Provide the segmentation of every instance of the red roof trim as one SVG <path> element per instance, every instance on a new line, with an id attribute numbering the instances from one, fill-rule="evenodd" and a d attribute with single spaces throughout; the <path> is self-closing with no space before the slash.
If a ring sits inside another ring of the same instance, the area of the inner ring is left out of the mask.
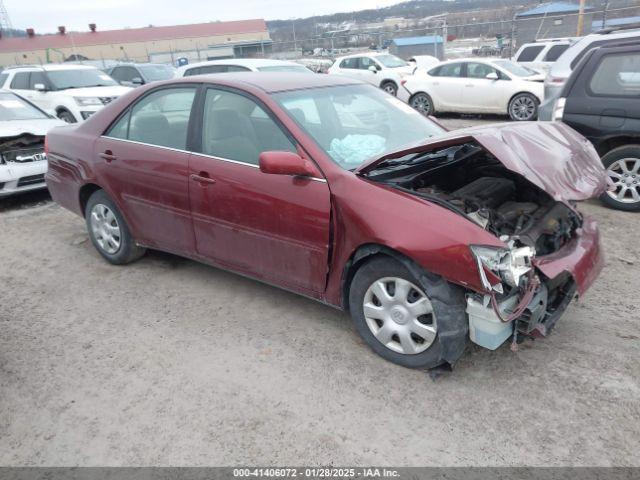
<path id="1" fill-rule="evenodd" d="M 268 31 L 264 19 L 253 19 L 249 20 L 169 26 L 158 26 L 130 29 L 113 30 L 90 32 L 68 32 L 64 35 L 57 34 L 39 35 L 32 37 L 6 37 L 0 39 L 0 53 L 41 50 L 48 48 L 66 48 L 99 45 L 144 42 L 185 38 L 191 38 L 244 33 L 259 33 Z"/>

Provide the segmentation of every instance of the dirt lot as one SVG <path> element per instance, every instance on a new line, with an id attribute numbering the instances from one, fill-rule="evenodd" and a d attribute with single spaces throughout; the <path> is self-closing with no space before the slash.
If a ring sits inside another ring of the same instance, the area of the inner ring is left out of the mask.
<path id="1" fill-rule="evenodd" d="M 236 464 L 515 465 L 640 465 L 640 310 L 637 303 L 640 280 L 639 216 L 605 209 L 596 202 L 585 203 L 581 209 L 599 219 L 609 264 L 587 296 L 571 306 L 550 338 L 523 344 L 517 354 L 505 346 L 494 352 L 471 347 L 452 373 L 433 381 L 424 373 L 392 365 L 373 354 L 357 336 L 345 314 L 293 294 L 175 256 L 152 252 L 134 265 L 119 268 L 105 263 L 88 242 L 83 220 L 56 206 L 41 194 L 0 202 L 0 345 L 0 465 L 232 465 Z M 452 117 L 444 121 L 456 127 L 476 121 Z"/>

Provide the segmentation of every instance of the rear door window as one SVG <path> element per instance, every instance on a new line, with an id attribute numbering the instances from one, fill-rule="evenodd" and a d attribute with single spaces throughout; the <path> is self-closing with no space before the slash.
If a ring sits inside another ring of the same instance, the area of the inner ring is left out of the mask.
<path id="1" fill-rule="evenodd" d="M 19 72 L 15 74 L 10 86 L 11 89 L 26 90 L 29 88 L 29 78 L 30 72 Z"/>
<path id="2" fill-rule="evenodd" d="M 569 48 L 569 44 L 558 44 L 560 45 L 555 45 L 550 48 L 545 55 L 543 61 L 551 62 L 555 62 L 560 56 L 563 53 Z"/>
<path id="3" fill-rule="evenodd" d="M 599 63 L 589 82 L 589 88 L 592 93 L 596 95 L 609 96 L 620 96 L 640 98 L 640 52 L 613 54 L 604 56 Z"/>
<path id="4" fill-rule="evenodd" d="M 29 80 L 29 89 L 31 90 L 35 90 L 35 85 L 39 84 L 44 85 L 46 86 L 47 82 L 46 77 L 43 72 L 31 72 Z"/>
<path id="5" fill-rule="evenodd" d="M 340 68 L 349 69 L 358 69 L 359 62 L 359 58 L 357 57 L 350 57 L 352 58 L 347 58 L 342 60 L 339 66 Z"/>
<path id="6" fill-rule="evenodd" d="M 462 69 L 463 63 L 454 63 L 442 65 L 428 73 L 433 76 L 444 77 L 462 77 Z"/>
<path id="7" fill-rule="evenodd" d="M 521 52 L 516 60 L 518 62 L 530 62 L 534 61 L 539 54 L 545 47 L 544 45 L 533 45 L 525 48 Z"/>

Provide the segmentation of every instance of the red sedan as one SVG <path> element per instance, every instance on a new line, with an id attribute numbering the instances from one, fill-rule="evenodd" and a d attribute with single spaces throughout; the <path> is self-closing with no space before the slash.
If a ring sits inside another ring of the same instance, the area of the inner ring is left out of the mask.
<path id="1" fill-rule="evenodd" d="M 45 180 L 56 202 L 85 218 L 92 243 L 101 255 L 112 264 L 125 264 L 140 258 L 147 248 L 163 250 L 247 275 L 349 311 L 359 334 L 382 357 L 408 367 L 430 367 L 457 361 L 469 340 L 493 350 L 506 341 L 547 334 L 575 295 L 584 293 L 604 265 L 595 222 L 577 212 L 574 201 L 599 196 L 606 189 L 606 178 L 597 153 L 584 138 L 562 123 L 501 124 L 450 132 L 379 89 L 345 78 L 322 75 L 239 73 L 196 77 L 151 84 L 119 98 L 83 124 L 56 128 L 47 137 L 49 169 Z"/>

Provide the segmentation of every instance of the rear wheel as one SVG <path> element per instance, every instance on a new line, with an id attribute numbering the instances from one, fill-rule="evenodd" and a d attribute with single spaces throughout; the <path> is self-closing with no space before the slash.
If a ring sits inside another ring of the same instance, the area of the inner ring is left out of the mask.
<path id="1" fill-rule="evenodd" d="M 440 278 L 426 273 L 417 278 L 403 263 L 390 257 L 378 256 L 364 264 L 355 274 L 350 288 L 349 301 L 351 315 L 358 333 L 377 354 L 390 361 L 410 368 L 433 368 L 447 361 L 452 363 L 461 355 L 465 347 L 468 327 L 464 307 L 464 296 L 459 289 Z"/>
<path id="2" fill-rule="evenodd" d="M 395 83 L 390 81 L 382 82 L 381 89 L 393 96 L 396 96 L 397 92 L 397 87 Z"/>
<path id="3" fill-rule="evenodd" d="M 604 165 L 607 170 L 607 174 L 615 186 L 614 190 L 605 192 L 600 198 L 607 205 L 616 209 L 628 211 L 640 211 L 640 145 L 627 145 L 612 150 L 603 156 L 602 160 Z"/>
<path id="4" fill-rule="evenodd" d="M 118 265 L 126 264 L 138 259 L 147 251 L 136 244 L 122 215 L 116 205 L 103 190 L 98 190 L 92 194 L 87 203 L 85 211 L 85 216 L 88 232 L 93 245 L 108 262 Z"/>
<path id="5" fill-rule="evenodd" d="M 433 104 L 431 97 L 427 93 L 420 92 L 412 96 L 409 102 L 410 106 L 419 112 L 426 116 L 432 115 L 434 111 Z"/>
<path id="6" fill-rule="evenodd" d="M 527 93 L 521 93 L 514 96 L 509 103 L 508 108 L 508 112 L 511 119 L 515 121 L 531 121 L 537 119 L 538 107 L 539 102 L 534 95 Z"/>

